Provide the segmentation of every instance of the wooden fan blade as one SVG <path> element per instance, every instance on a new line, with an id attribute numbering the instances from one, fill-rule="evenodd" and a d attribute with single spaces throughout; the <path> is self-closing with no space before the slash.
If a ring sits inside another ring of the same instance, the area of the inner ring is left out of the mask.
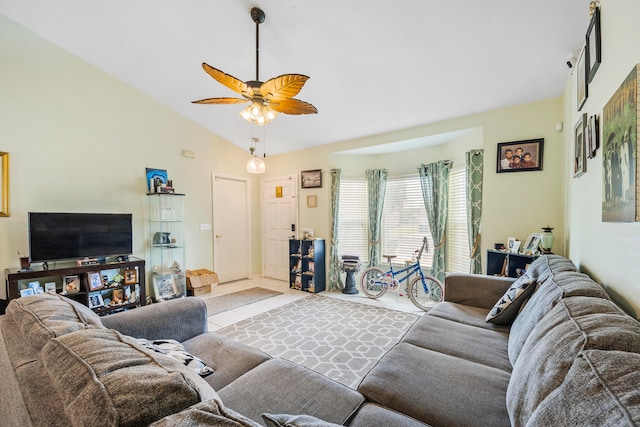
<path id="1" fill-rule="evenodd" d="M 279 100 L 291 98 L 299 93 L 305 83 L 309 78 L 308 76 L 297 74 L 286 74 L 270 79 L 262 84 L 260 88 L 260 94 L 265 98 L 269 100 Z"/>
<path id="2" fill-rule="evenodd" d="M 192 101 L 192 103 L 199 104 L 235 104 L 248 102 L 248 100 L 247 99 L 237 98 L 208 98 L 206 99 L 199 100 L 195 101 Z"/>
<path id="3" fill-rule="evenodd" d="M 205 72 L 215 79 L 217 81 L 232 90 L 236 92 L 245 96 L 245 94 L 254 93 L 251 91 L 246 83 L 240 80 L 235 77 L 225 73 L 203 62 L 202 66 Z"/>
<path id="4" fill-rule="evenodd" d="M 272 109 L 276 111 L 281 113 L 293 115 L 310 114 L 316 114 L 317 110 L 312 104 L 296 99 L 283 99 L 285 100 L 272 101 L 268 104 Z"/>

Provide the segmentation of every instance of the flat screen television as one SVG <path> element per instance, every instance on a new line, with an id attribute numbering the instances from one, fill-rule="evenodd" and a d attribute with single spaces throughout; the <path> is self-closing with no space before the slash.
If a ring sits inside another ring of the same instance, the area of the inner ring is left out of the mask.
<path id="1" fill-rule="evenodd" d="M 132 214 L 88 213 L 70 213 L 28 212 L 29 240 L 29 254 L 32 262 L 43 262 L 68 259 L 97 258 L 112 256 L 122 256 L 132 254 Z"/>

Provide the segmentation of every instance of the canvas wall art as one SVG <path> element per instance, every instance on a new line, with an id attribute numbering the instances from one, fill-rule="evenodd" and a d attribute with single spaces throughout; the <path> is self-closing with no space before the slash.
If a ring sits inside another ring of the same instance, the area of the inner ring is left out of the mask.
<path id="1" fill-rule="evenodd" d="M 640 221 L 640 210 L 638 204 L 638 183 L 636 179 L 638 142 L 638 129 L 640 112 L 638 106 L 640 64 L 636 64 L 604 107 L 602 117 L 603 139 L 602 137 L 603 171 L 602 222 L 627 222 Z"/>

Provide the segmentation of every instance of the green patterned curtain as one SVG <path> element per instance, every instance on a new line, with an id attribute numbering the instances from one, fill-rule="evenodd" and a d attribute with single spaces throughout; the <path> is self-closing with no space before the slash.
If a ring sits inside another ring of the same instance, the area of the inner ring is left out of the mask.
<path id="1" fill-rule="evenodd" d="M 381 228 L 381 223 L 386 187 L 386 182 L 388 173 L 386 169 L 377 169 L 373 170 L 366 170 L 366 179 L 367 183 L 369 216 L 368 220 L 369 228 L 369 266 L 378 266 L 380 262 L 381 240 L 380 242 Z"/>
<path id="2" fill-rule="evenodd" d="M 328 291 L 339 291 L 343 289 L 344 285 L 341 280 L 340 274 L 339 243 L 338 229 L 339 215 L 339 201 L 340 185 L 341 169 L 331 169 L 330 174 L 331 172 L 331 211 L 332 219 L 330 232 L 331 242 L 331 246 L 329 264 L 329 276 Z"/>
<path id="3" fill-rule="evenodd" d="M 481 252 L 480 247 L 481 237 L 480 232 L 481 226 L 482 204 L 483 176 L 483 149 L 477 149 L 465 153 L 466 171 L 466 197 L 467 219 L 467 227 L 469 239 L 470 259 L 470 273 L 481 274 Z"/>
<path id="4" fill-rule="evenodd" d="M 431 233 L 434 243 L 433 261 L 430 274 L 442 282 L 444 282 L 446 261 L 445 258 L 446 254 L 445 247 L 446 230 L 448 211 L 449 177 L 451 166 L 451 161 L 445 160 L 423 165 L 418 168 L 425 207 Z"/>

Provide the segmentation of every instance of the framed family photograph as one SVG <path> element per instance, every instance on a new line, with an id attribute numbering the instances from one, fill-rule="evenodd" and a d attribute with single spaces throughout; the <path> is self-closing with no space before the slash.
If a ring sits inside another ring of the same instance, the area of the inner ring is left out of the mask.
<path id="1" fill-rule="evenodd" d="M 92 291 L 102 289 L 104 285 L 103 282 L 101 274 L 98 272 L 90 272 L 88 273 L 87 274 L 87 279 L 89 287 L 89 290 Z"/>
<path id="2" fill-rule="evenodd" d="M 521 253 L 528 255 L 532 255 L 536 254 L 539 250 L 539 246 L 542 240 L 542 234 L 538 233 L 533 233 L 529 235 L 529 236 L 522 247 Z"/>
<path id="3" fill-rule="evenodd" d="M 301 188 L 322 188 L 322 171 L 319 169 L 316 170 L 309 170 L 301 172 Z"/>
<path id="4" fill-rule="evenodd" d="M 160 301 L 167 299 L 173 299 L 178 292 L 178 290 L 174 278 L 172 274 L 154 274 L 153 279 L 154 290 L 156 299 Z"/>
<path id="5" fill-rule="evenodd" d="M 574 178 L 577 178 L 583 175 L 586 171 L 586 146 L 585 141 L 587 134 L 587 114 L 583 113 L 574 128 Z"/>
<path id="6" fill-rule="evenodd" d="M 97 292 L 98 293 L 93 293 L 89 295 L 89 308 L 94 308 L 103 307 L 104 305 L 104 301 L 102 296 L 101 293 Z"/>
<path id="7" fill-rule="evenodd" d="M 600 10 L 597 6 L 593 11 L 593 14 L 587 31 L 586 40 L 586 48 L 587 56 L 586 60 L 587 64 L 586 72 L 587 76 L 587 82 L 591 83 L 601 62 L 601 46 L 600 23 Z"/>
<path id="8" fill-rule="evenodd" d="M 63 284 L 62 288 L 64 293 L 76 293 L 80 291 L 80 280 L 78 275 L 74 275 L 70 276 L 63 276 Z"/>
<path id="9" fill-rule="evenodd" d="M 539 171 L 543 169 L 543 160 L 544 138 L 500 143 L 499 142 L 497 148 L 497 173 L 510 172 Z"/>
<path id="10" fill-rule="evenodd" d="M 127 268 L 126 270 L 125 268 L 124 280 L 124 284 L 130 285 L 131 284 L 135 284 L 138 282 L 137 273 L 137 269 L 133 268 Z"/>

